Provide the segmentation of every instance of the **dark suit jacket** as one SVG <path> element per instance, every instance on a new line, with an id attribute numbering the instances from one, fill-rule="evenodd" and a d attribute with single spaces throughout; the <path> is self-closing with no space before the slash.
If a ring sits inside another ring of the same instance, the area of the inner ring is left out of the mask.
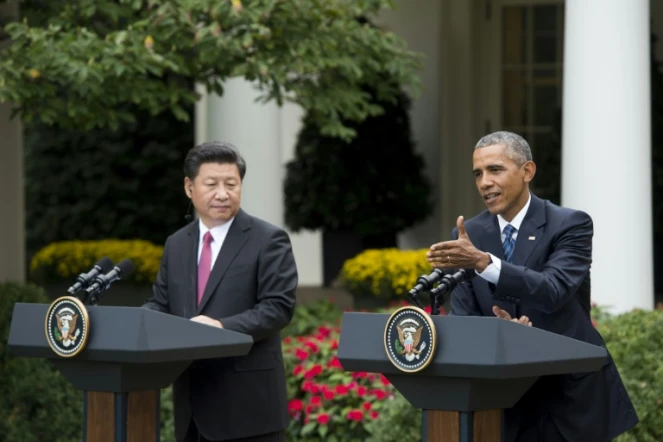
<path id="1" fill-rule="evenodd" d="M 233 221 L 211 272 L 200 306 L 196 307 L 197 263 L 199 239 L 199 221 L 195 221 L 175 233 L 167 239 L 160 269 L 150 297 L 144 307 L 187 318 L 204 315 L 220 320 L 226 329 L 251 335 L 255 342 L 248 356 L 195 361 L 173 384 L 176 438 L 184 438 L 192 417 L 204 438 L 212 440 L 235 439 L 283 430 L 288 424 L 286 386 L 279 331 L 291 321 L 295 306 L 295 291 L 298 281 L 297 270 L 288 235 L 285 231 L 240 210 Z"/>
<path id="2" fill-rule="evenodd" d="M 592 219 L 586 213 L 557 206 L 532 194 L 530 206 L 519 230 L 511 264 L 505 261 L 497 217 L 486 211 L 465 222 L 466 231 L 474 245 L 480 250 L 491 253 L 502 260 L 500 276 L 496 286 L 478 276 L 456 288 L 451 298 L 451 315 L 493 316 L 492 307 L 496 305 L 509 312 L 512 317 L 528 316 L 535 327 L 596 345 L 605 347 L 604 341 L 591 322 L 590 274 L 593 228 Z M 537 424 L 531 420 L 541 419 L 546 415 L 568 441 L 605 442 L 637 424 L 638 418 L 612 358 L 608 358 L 599 372 L 542 377 L 513 409 L 505 410 L 505 424 L 508 441 L 516 440 L 516 434 L 525 427 Z M 457 228 L 451 234 L 457 239 Z"/>

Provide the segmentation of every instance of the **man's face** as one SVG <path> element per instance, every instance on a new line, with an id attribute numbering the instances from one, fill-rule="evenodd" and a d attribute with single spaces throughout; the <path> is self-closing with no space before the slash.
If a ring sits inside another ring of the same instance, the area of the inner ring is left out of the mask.
<path id="1" fill-rule="evenodd" d="M 501 214 L 507 221 L 511 221 L 527 202 L 529 194 L 529 183 L 533 178 L 536 168 L 532 161 L 528 161 L 520 166 L 510 157 L 503 145 L 493 145 L 475 149 L 473 155 L 473 172 L 478 190 L 490 213 L 495 215 Z"/>
<path id="2" fill-rule="evenodd" d="M 241 201 L 241 181 L 237 165 L 228 163 L 203 163 L 200 167 L 198 174 L 192 182 L 187 176 L 184 183 L 186 193 L 190 198 L 202 222 L 209 228 L 223 224 L 235 216 L 239 210 Z"/>

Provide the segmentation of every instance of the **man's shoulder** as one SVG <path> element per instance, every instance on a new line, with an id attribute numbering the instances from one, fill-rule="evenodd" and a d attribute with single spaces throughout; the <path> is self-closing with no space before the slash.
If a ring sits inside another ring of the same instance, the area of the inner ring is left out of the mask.
<path id="1" fill-rule="evenodd" d="M 548 222 L 557 223 L 561 224 L 562 223 L 571 221 L 580 222 L 586 221 L 587 222 L 592 222 L 591 216 L 584 210 L 563 206 L 556 204 L 549 200 L 541 199 L 541 201 L 545 210 L 546 216 Z"/>
<path id="2" fill-rule="evenodd" d="M 249 227 L 253 233 L 257 233 L 266 237 L 270 237 L 277 233 L 282 233 L 286 235 L 288 234 L 283 228 L 263 219 L 256 216 L 251 215 L 246 212 L 242 210 L 242 211 L 238 216 L 236 220 Z"/>

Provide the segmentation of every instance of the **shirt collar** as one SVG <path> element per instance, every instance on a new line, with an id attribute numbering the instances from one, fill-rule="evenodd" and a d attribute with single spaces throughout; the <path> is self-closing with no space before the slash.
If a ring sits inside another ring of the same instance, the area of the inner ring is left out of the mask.
<path id="1" fill-rule="evenodd" d="M 234 217 L 228 221 L 221 225 L 213 227 L 212 229 L 208 229 L 199 218 L 199 231 L 200 229 L 199 241 L 202 241 L 205 234 L 209 231 L 211 234 L 215 242 L 217 242 L 225 237 L 234 219 Z"/>
<path id="2" fill-rule="evenodd" d="M 528 192 L 528 200 L 524 207 L 520 211 L 512 220 L 511 222 L 507 222 L 499 213 L 497 216 L 500 228 L 500 233 L 503 233 L 505 227 L 510 223 L 518 232 L 520 229 L 520 227 L 526 215 L 531 202 L 531 193 Z"/>

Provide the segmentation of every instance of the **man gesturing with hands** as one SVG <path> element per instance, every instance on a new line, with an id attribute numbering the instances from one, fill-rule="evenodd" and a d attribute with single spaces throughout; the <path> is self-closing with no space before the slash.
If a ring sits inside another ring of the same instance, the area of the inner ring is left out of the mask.
<path id="1" fill-rule="evenodd" d="M 536 172 L 529 145 L 521 136 L 508 132 L 497 132 L 485 136 L 476 144 L 473 155 L 473 171 L 477 188 L 487 207 L 486 211 L 466 221 L 460 216 L 452 233 L 453 240 L 432 245 L 427 255 L 428 261 L 435 267 L 443 269 L 473 269 L 478 276 L 456 287 L 451 298 L 451 316 L 496 316 L 604 347 L 604 341 L 591 323 L 590 269 L 592 258 L 593 221 L 587 213 L 555 205 L 532 194 L 528 187 Z M 539 380 L 512 409 L 505 410 L 504 418 L 506 442 L 609 441 L 638 423 L 638 419 L 612 358 L 608 357 L 602 369 L 597 372 L 544 377 Z"/>

